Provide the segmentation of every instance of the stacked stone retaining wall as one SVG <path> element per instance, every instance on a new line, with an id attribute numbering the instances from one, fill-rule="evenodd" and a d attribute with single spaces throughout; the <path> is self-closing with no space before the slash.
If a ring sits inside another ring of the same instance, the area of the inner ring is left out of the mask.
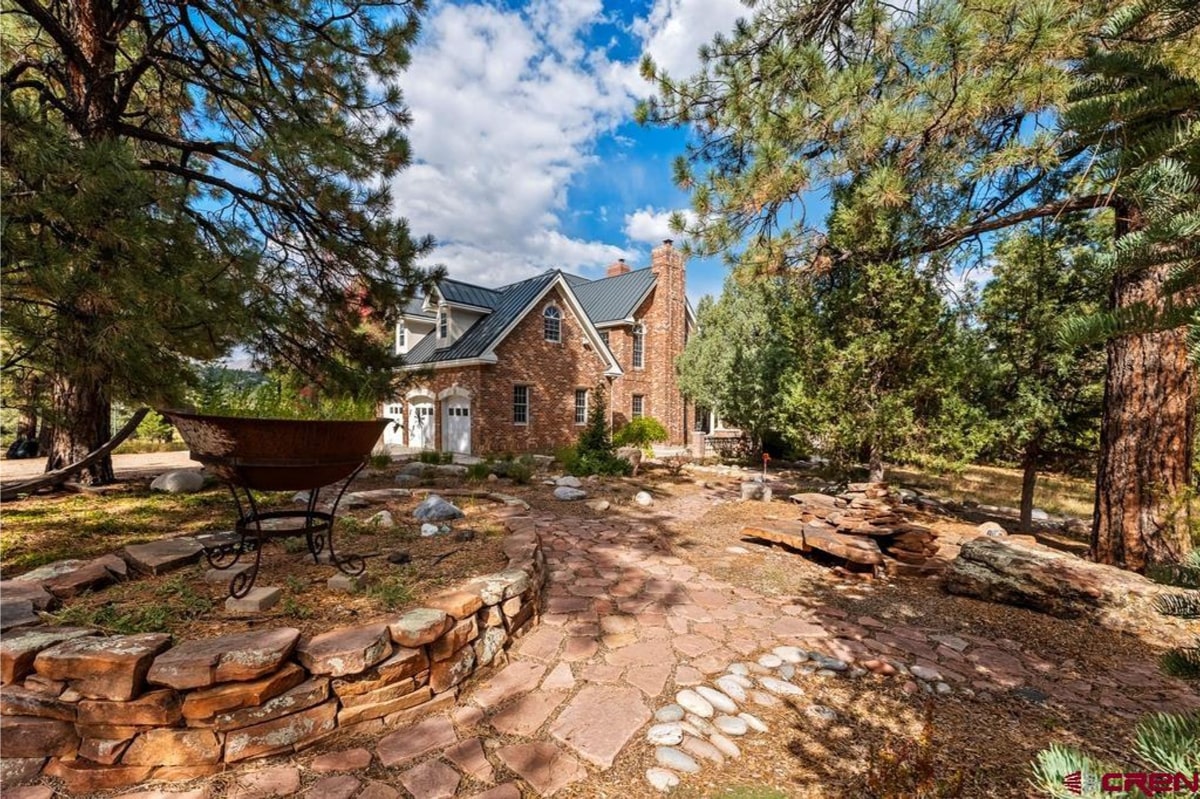
<path id="1" fill-rule="evenodd" d="M 36 780 L 43 774 L 59 777 L 74 794 L 100 791 L 152 780 L 176 781 L 211 775 L 239 761 L 298 751 L 337 734 L 378 732 L 406 724 L 426 713 L 453 705 L 464 681 L 502 659 L 509 644 L 537 621 L 546 571 L 540 540 L 530 520 L 510 517 L 504 545 L 508 569 L 473 579 L 395 617 L 306 637 L 294 628 L 265 629 L 176 643 L 166 633 L 104 636 L 86 628 L 48 627 L 12 631 L 0 643 L 0 785 L 6 788 Z"/>

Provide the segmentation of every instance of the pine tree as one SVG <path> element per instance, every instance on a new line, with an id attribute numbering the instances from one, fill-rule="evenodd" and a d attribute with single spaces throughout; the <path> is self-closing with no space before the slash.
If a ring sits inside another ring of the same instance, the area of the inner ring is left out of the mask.
<path id="1" fill-rule="evenodd" d="M 384 321 L 425 276 L 412 262 L 430 242 L 411 238 L 405 224 L 391 215 L 389 179 L 410 160 L 403 129 L 409 121 L 396 82 L 416 33 L 419 2 L 308 2 L 296 0 L 262 4 L 222 0 L 170 4 L 109 0 L 49 4 L 35 0 L 3 0 L 3 200 L 6 216 L 3 234 L 5 368 L 25 365 L 49 376 L 53 433 L 48 469 L 77 460 L 107 440 L 112 402 L 168 403 L 179 399 L 197 360 L 221 355 L 238 341 L 247 345 L 260 364 L 297 369 L 327 389 L 381 395 L 394 378 L 395 357 L 364 321 Z M 112 478 L 107 459 L 82 476 L 86 483 Z"/>
<path id="2" fill-rule="evenodd" d="M 984 243 L 986 234 L 1034 220 L 1114 209 L 1116 252 L 1131 268 L 1115 269 L 1111 294 L 1117 310 L 1141 303 L 1160 307 L 1171 271 L 1194 269 L 1196 228 L 1192 181 L 1200 171 L 1196 109 L 1200 107 L 1200 75 L 1196 74 L 1200 16 L 1191 0 L 1149 0 L 1087 4 L 1067 2 L 924 3 L 902 8 L 876 0 L 757 3 L 752 17 L 704 49 L 700 74 L 677 81 L 645 60 L 643 73 L 658 82 L 657 96 L 639 108 L 642 120 L 692 127 L 694 139 L 676 166 L 678 183 L 692 191 L 696 221 L 687 232 L 703 254 L 726 253 L 743 264 L 768 273 L 791 269 L 823 271 L 836 264 L 897 263 L 918 270 L 929 258 Z M 1186 331 L 1173 329 L 1119 335 L 1110 341 L 1093 550 L 1097 559 L 1142 571 L 1149 563 L 1178 560 L 1190 549 L 1186 511 L 1193 426 L 1194 378 L 1186 354 Z M 838 238 L 813 231 L 804 214 L 806 191 L 840 192 L 840 212 L 853 235 Z M 882 213 L 891 234 L 881 241 L 871 234 Z"/>

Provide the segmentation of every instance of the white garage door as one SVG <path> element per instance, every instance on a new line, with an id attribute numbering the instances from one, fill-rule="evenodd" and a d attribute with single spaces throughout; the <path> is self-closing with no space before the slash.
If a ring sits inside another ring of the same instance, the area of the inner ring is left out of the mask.
<path id="1" fill-rule="evenodd" d="M 469 454 L 471 450 L 471 424 L 469 399 L 463 398 L 451 398 L 446 401 L 444 426 L 446 449 L 452 452 L 464 454 Z"/>

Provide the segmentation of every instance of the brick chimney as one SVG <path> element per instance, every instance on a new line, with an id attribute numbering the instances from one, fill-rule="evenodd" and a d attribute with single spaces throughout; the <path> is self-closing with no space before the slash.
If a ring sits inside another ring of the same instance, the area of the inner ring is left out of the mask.
<path id="1" fill-rule="evenodd" d="M 648 334 L 653 336 L 652 344 L 660 360 L 655 366 L 666 374 L 673 374 L 676 360 L 682 353 L 686 340 L 686 271 L 682 252 L 674 248 L 672 239 L 664 239 L 661 245 L 653 249 L 651 255 L 651 268 L 657 278 L 651 307 L 645 319 Z M 669 432 L 669 443 L 675 445 L 685 444 L 687 440 L 687 423 L 688 407 L 673 380 L 661 380 L 651 392 L 652 414 L 662 422 Z"/>
<path id="2" fill-rule="evenodd" d="M 606 277 L 612 277 L 627 273 L 631 271 L 624 258 L 622 258 L 612 264 L 607 268 Z"/>

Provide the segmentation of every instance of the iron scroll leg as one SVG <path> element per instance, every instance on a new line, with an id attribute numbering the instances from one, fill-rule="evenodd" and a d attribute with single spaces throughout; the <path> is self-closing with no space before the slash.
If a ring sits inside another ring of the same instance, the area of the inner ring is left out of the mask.
<path id="1" fill-rule="evenodd" d="M 333 502 L 329 513 L 328 532 L 328 543 L 330 560 L 339 571 L 351 576 L 362 575 L 366 569 L 366 561 L 363 557 L 351 554 L 342 559 L 339 558 L 334 549 L 334 543 L 333 528 L 336 521 L 336 515 L 337 509 L 347 489 L 353 481 L 366 465 L 365 460 L 346 478 Z"/>
<path id="2" fill-rule="evenodd" d="M 240 546 L 244 549 L 248 530 L 250 522 L 254 524 L 254 534 L 255 542 L 254 547 L 255 555 L 253 563 L 250 568 L 239 572 L 232 577 L 230 584 L 229 595 L 234 598 L 242 598 L 251 590 L 256 580 L 260 567 L 263 547 L 262 524 L 259 512 L 252 493 L 249 488 L 243 487 L 250 513 L 249 517 L 244 515 L 242 504 L 235 489 L 234 494 L 239 512 L 239 517 L 236 528 L 241 536 Z"/>

